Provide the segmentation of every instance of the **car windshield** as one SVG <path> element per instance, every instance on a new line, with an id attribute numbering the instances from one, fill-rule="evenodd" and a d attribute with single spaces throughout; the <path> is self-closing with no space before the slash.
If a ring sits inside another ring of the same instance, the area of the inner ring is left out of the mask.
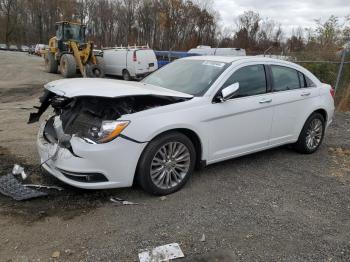
<path id="1" fill-rule="evenodd" d="M 228 64 L 223 62 L 201 60 L 179 59 L 165 66 L 144 79 L 142 82 L 189 94 L 196 96 L 200 96 L 204 94 L 223 71 L 227 68 Z"/>

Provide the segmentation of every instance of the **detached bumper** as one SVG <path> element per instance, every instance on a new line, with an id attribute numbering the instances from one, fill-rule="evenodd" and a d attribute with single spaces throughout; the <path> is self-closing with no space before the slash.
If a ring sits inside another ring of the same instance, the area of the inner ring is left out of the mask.
<path id="1" fill-rule="evenodd" d="M 71 142 L 72 151 L 62 147 L 59 147 L 55 158 L 46 162 L 43 166 L 44 169 L 60 180 L 70 185 L 81 188 L 90 189 L 102 189 L 124 187 L 128 187 L 132 185 L 138 161 L 141 154 L 147 143 L 138 143 L 119 137 L 109 143 L 101 144 L 90 144 L 77 137 L 72 137 Z M 41 162 L 44 162 L 52 156 L 56 151 L 57 145 L 48 142 L 42 135 L 42 127 L 38 135 L 37 144 Z"/>

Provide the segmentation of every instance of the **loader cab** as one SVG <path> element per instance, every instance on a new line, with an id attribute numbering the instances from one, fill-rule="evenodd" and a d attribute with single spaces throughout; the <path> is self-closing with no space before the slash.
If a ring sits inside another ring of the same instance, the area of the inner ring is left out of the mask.
<path id="1" fill-rule="evenodd" d="M 67 22 L 63 21 L 65 22 L 60 22 L 56 23 L 56 36 L 58 47 L 59 50 L 63 51 L 67 51 L 68 47 L 66 43 L 68 41 L 73 41 L 79 44 L 81 44 L 85 43 L 85 34 L 86 26 L 78 23 Z"/>

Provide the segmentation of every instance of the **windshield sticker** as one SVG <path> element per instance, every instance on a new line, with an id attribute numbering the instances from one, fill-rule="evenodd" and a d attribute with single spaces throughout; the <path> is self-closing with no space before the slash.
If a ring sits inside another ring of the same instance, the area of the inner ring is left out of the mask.
<path id="1" fill-rule="evenodd" d="M 224 67 L 225 63 L 212 61 L 204 61 L 203 64 L 204 65 L 217 67 L 221 68 Z"/>

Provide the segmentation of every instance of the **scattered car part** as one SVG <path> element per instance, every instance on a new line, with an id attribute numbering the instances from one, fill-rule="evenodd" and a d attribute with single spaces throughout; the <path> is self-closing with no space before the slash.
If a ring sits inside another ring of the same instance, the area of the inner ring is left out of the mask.
<path id="1" fill-rule="evenodd" d="M 43 185 L 37 184 L 23 184 L 24 187 L 35 188 L 43 189 L 41 188 L 48 189 L 54 189 L 60 191 L 64 190 L 63 189 L 63 188 L 56 186 Z"/>
<path id="2" fill-rule="evenodd" d="M 151 250 L 145 250 L 139 253 L 139 258 L 140 262 L 159 262 L 168 261 L 174 259 L 181 258 L 185 257 L 178 243 L 170 243 L 172 244 L 162 245 L 164 246 L 159 246 Z"/>
<path id="3" fill-rule="evenodd" d="M 111 196 L 110 201 L 117 204 L 126 205 L 139 205 L 138 203 L 127 201 L 121 198 L 116 197 L 112 197 Z"/>
<path id="4" fill-rule="evenodd" d="M 47 196 L 48 194 L 25 186 L 11 173 L 8 174 L 0 177 L 0 193 L 1 193 L 14 199 L 15 200 L 19 201 L 40 197 Z"/>
<path id="5" fill-rule="evenodd" d="M 12 174 L 15 175 L 21 175 L 22 179 L 25 180 L 28 176 L 25 172 L 23 167 L 17 164 L 15 164 L 12 170 Z"/>

